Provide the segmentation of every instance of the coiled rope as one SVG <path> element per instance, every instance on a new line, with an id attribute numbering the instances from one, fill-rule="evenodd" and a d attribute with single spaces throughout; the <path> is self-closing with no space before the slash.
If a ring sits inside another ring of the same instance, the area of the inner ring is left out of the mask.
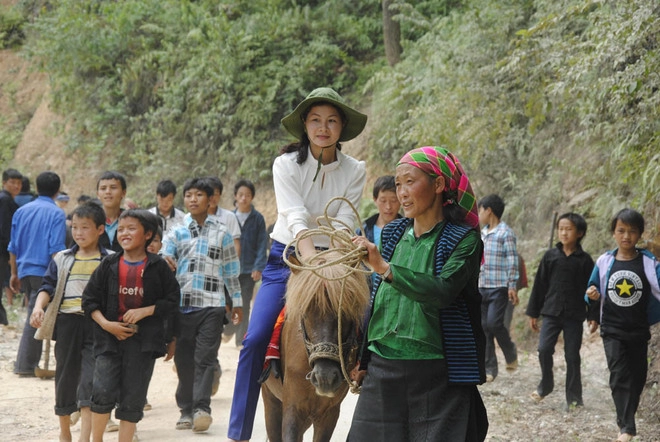
<path id="1" fill-rule="evenodd" d="M 311 271 L 320 278 L 333 281 L 341 280 L 341 291 L 339 301 L 338 328 L 338 338 L 340 365 L 342 372 L 351 392 L 355 394 L 359 393 L 361 387 L 355 382 L 351 380 L 346 368 L 343 349 L 342 317 L 341 313 L 346 279 L 354 273 L 360 273 L 366 275 L 373 273 L 373 269 L 365 259 L 368 253 L 364 247 L 355 245 L 352 241 L 353 233 L 353 227 L 340 220 L 329 215 L 328 210 L 334 202 L 344 203 L 348 204 L 358 220 L 358 225 L 362 226 L 360 216 L 353 204 L 347 199 L 343 197 L 334 197 L 326 205 L 323 215 L 318 217 L 316 221 L 319 227 L 305 231 L 298 237 L 289 243 L 283 252 L 283 259 L 291 269 Z M 297 246 L 298 242 L 306 238 L 312 238 L 318 236 L 326 236 L 330 238 L 330 249 L 319 251 L 310 262 L 305 262 L 300 254 Z M 330 278 L 319 273 L 319 269 L 339 265 L 346 271 L 338 277 Z M 292 246 L 298 262 L 291 261 L 287 255 L 288 248 Z M 339 252 L 340 258 L 327 259 L 327 255 L 333 252 Z"/>

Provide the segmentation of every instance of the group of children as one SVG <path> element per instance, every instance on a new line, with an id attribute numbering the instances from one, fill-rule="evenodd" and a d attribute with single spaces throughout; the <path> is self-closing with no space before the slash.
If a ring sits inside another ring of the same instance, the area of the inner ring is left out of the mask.
<path id="1" fill-rule="evenodd" d="M 240 267 L 233 236 L 218 217 L 209 215 L 214 192 L 213 184 L 206 178 L 189 179 L 184 185 L 184 203 L 188 212 L 180 223 L 172 225 L 164 234 L 158 213 L 140 209 L 118 210 L 111 221 L 105 206 L 124 199 L 126 186 L 122 175 L 111 172 L 103 175 L 97 185 L 101 205 L 94 202 L 84 203 L 73 210 L 70 224 L 73 246 L 56 254 L 50 264 L 29 321 L 36 328 L 53 326 L 52 336 L 56 343 L 55 412 L 60 421 L 60 441 L 71 441 L 71 415 L 79 409 L 81 416 L 81 441 L 101 441 L 112 409 L 120 422 L 118 440 L 124 442 L 136 441 L 136 424 L 143 416 L 148 388 L 156 357 L 174 358 L 179 381 L 175 397 L 183 415 L 175 428 L 203 432 L 212 424 L 210 399 L 226 307 L 225 286 L 234 305 L 230 315 L 235 323 L 240 323 L 242 300 L 238 278 Z M 41 339 L 50 339 L 51 334 L 44 332 Z"/>
<path id="2" fill-rule="evenodd" d="M 175 398 L 182 414 L 175 428 L 205 431 L 211 423 L 210 393 L 225 312 L 225 286 L 233 303 L 232 320 L 238 324 L 242 318 L 242 300 L 238 277 L 240 268 L 233 235 L 216 217 L 207 215 L 214 198 L 214 187 L 207 179 L 193 178 L 184 184 L 184 202 L 188 215 L 164 234 L 157 215 L 136 208 L 118 213 L 114 236 L 117 254 L 102 245 L 101 238 L 106 236 L 106 214 L 100 206 L 88 202 L 72 212 L 71 231 L 75 246 L 54 255 L 29 322 L 35 327 L 43 326 L 48 304 L 57 306 L 55 333 L 57 367 L 55 412 L 60 417 L 61 440 L 71 440 L 69 415 L 79 409 L 82 414 L 81 440 L 101 440 L 106 421 L 114 407 L 119 421 L 119 441 L 133 441 L 136 423 L 141 419 L 155 357 L 174 358 L 179 379 Z M 561 214 L 556 223 L 559 242 L 544 254 L 537 271 L 526 312 L 532 330 L 540 332 L 538 350 L 542 378 L 530 397 L 540 402 L 554 389 L 553 356 L 559 334 L 563 332 L 566 363 L 566 408 L 583 406 L 580 349 L 585 318 L 592 333 L 600 327 L 610 374 L 610 384 L 620 430 L 618 441 L 630 441 L 636 433 L 634 418 L 646 379 L 649 326 L 660 320 L 660 263 L 647 250 L 636 248 L 644 229 L 644 217 L 632 209 L 623 209 L 615 215 L 610 226 L 617 248 L 600 256 L 595 264 L 580 244 L 587 231 L 586 219 L 575 213 Z M 381 229 L 399 215 L 399 205 L 392 177 L 384 177 L 375 183 L 373 195 L 379 213 L 368 219 L 363 228 L 370 240 L 378 244 Z M 115 192 L 125 196 L 125 185 L 117 180 L 116 189 L 105 183 L 109 200 Z"/>
<path id="3" fill-rule="evenodd" d="M 536 401 L 542 401 L 554 389 L 553 368 L 553 353 L 559 334 L 563 331 L 566 366 L 566 392 L 567 408 L 583 406 L 580 351 L 584 319 L 588 320 L 590 333 L 594 333 L 599 326 L 610 374 L 609 383 L 616 411 L 619 434 L 616 440 L 622 442 L 631 441 L 636 434 L 635 416 L 646 380 L 648 364 L 647 356 L 650 337 L 650 326 L 660 321 L 660 263 L 650 252 L 637 247 L 643 233 L 645 224 L 643 216 L 635 210 L 623 209 L 612 218 L 610 229 L 617 247 L 599 257 L 594 265 L 592 258 L 580 247 L 587 230 L 587 223 L 583 217 L 572 212 L 559 216 L 557 223 L 559 242 L 556 247 L 546 252 L 541 261 L 536 275 L 527 310 L 530 326 L 535 331 L 539 331 L 539 317 L 542 317 L 538 350 L 542 376 L 537 388 L 530 396 Z"/>

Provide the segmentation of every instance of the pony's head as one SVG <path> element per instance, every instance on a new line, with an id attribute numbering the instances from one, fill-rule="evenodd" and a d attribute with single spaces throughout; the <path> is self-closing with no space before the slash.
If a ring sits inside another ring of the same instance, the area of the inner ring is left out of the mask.
<path id="1" fill-rule="evenodd" d="M 346 371 L 350 371 L 355 363 L 358 329 L 362 325 L 369 302 L 369 292 L 366 274 L 352 271 L 351 267 L 341 263 L 341 255 L 333 251 L 327 251 L 312 259 L 309 264 L 315 270 L 305 270 L 293 271 L 288 282 L 286 296 L 286 308 L 287 320 L 294 324 L 299 324 L 307 350 L 309 363 L 312 370 L 307 376 L 319 395 L 333 396 L 343 381 L 340 353 L 343 357 Z M 341 341 L 339 338 L 341 328 Z"/>

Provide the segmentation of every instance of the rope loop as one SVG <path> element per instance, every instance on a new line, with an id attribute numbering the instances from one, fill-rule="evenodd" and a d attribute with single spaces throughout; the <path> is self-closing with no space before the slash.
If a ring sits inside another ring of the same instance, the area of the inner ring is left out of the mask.
<path id="1" fill-rule="evenodd" d="M 317 217 L 317 228 L 305 231 L 287 245 L 283 252 L 283 260 L 291 269 L 311 271 L 320 278 L 332 281 L 342 280 L 339 303 L 338 322 L 338 349 L 340 364 L 345 380 L 349 385 L 352 393 L 359 393 L 360 387 L 357 383 L 351 380 L 346 368 L 346 362 L 344 357 L 342 333 L 342 317 L 341 313 L 346 279 L 355 273 L 370 275 L 374 270 L 366 260 L 367 252 L 365 247 L 357 246 L 352 242 L 353 232 L 353 227 L 340 220 L 329 215 L 328 210 L 334 202 L 347 203 L 355 215 L 359 225 L 362 226 L 362 221 L 354 205 L 344 197 L 334 197 L 327 203 L 322 216 Z M 298 242 L 306 238 L 313 238 L 319 236 L 329 236 L 330 249 L 319 251 L 311 260 L 305 261 L 299 253 Z M 319 273 L 320 269 L 336 265 L 340 265 L 346 272 L 335 278 L 329 278 Z M 292 247 L 298 263 L 291 261 L 287 255 L 287 251 Z M 339 252 L 340 257 L 331 259 L 327 257 L 332 252 Z M 365 236 L 363 230 L 361 236 Z"/>

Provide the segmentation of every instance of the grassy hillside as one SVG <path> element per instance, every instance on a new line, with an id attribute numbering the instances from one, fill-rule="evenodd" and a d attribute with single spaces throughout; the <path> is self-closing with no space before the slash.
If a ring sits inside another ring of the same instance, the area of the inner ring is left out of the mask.
<path id="1" fill-rule="evenodd" d="M 596 253 L 611 244 L 606 228 L 607 220 L 616 209 L 629 205 L 644 211 L 654 234 L 660 217 L 660 164 L 658 103 L 660 7 L 653 0 L 601 1 L 464 1 L 393 2 L 393 12 L 402 29 L 402 62 L 391 68 L 384 62 L 381 15 L 377 2 L 304 2 L 276 0 L 240 1 L 129 0 L 120 2 L 21 1 L 4 16 L 6 45 L 23 41 L 23 51 L 52 78 L 54 108 L 69 119 L 68 149 L 84 152 L 93 161 L 128 172 L 136 194 L 150 195 L 154 176 L 166 174 L 180 181 L 193 174 L 216 173 L 231 181 L 239 174 L 269 185 L 271 160 L 288 139 L 278 122 L 310 89 L 323 84 L 334 86 L 370 115 L 369 133 L 360 140 L 373 175 L 387 172 L 406 149 L 425 144 L 444 144 L 459 154 L 471 174 L 479 194 L 498 192 L 509 202 L 505 218 L 518 230 L 526 253 L 537 256 L 546 245 L 553 211 L 575 210 L 586 214 L 591 228 L 585 245 Z M 16 15 L 24 19 L 17 29 Z"/>

